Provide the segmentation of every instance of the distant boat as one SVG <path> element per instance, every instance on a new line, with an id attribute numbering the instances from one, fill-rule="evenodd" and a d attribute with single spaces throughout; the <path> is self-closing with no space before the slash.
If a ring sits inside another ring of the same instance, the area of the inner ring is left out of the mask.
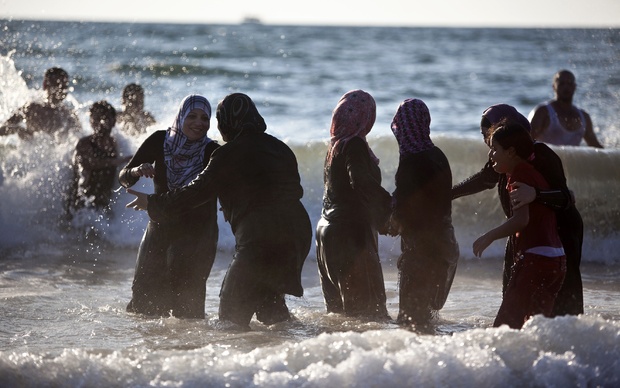
<path id="1" fill-rule="evenodd" d="M 253 17 L 245 17 L 242 22 L 242 24 L 262 24 L 262 23 L 259 18 Z"/>

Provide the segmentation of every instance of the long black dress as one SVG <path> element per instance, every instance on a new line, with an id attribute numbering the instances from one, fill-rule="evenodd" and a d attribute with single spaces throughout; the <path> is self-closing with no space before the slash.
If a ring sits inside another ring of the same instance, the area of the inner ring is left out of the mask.
<path id="1" fill-rule="evenodd" d="M 132 288 L 132 298 L 127 307 L 127 311 L 149 315 L 167 316 L 171 314 L 176 317 L 189 318 L 205 318 L 206 281 L 209 275 L 215 258 L 218 238 L 217 205 L 214 200 L 203 204 L 190 211 L 177 211 L 166 220 L 159 222 L 149 221 L 139 248 Z M 153 163 L 155 168 L 155 175 L 153 180 L 155 193 L 164 193 L 169 192 L 164 154 L 165 130 L 155 132 L 144 141 L 127 166 L 119 172 L 119 181 L 123 187 L 132 187 L 140 179 L 129 174 L 131 169 L 144 163 Z M 205 166 L 218 144 L 212 141 L 205 148 Z"/>
<path id="2" fill-rule="evenodd" d="M 215 151 L 208 165 L 191 184 L 163 195 L 150 195 L 148 201 L 148 212 L 151 219 L 158 221 L 165 220 L 180 210 L 191 209 L 219 199 L 226 221 L 230 223 L 235 239 L 235 255 L 221 286 L 219 318 L 247 328 L 255 312 L 259 321 L 270 324 L 288 319 L 289 313 L 283 294 L 302 296 L 301 270 L 310 248 L 312 232 L 309 217 L 300 200 L 303 194 L 296 157 L 287 145 L 270 135 L 248 129 Z"/>
<path id="3" fill-rule="evenodd" d="M 553 190 L 542 192 L 537 196 L 536 201 L 555 209 L 559 235 L 566 255 L 567 269 L 565 280 L 557 296 L 552 314 L 555 316 L 569 314 L 574 315 L 583 314 L 583 291 L 580 267 L 583 239 L 583 222 L 580 214 L 572 201 L 561 160 L 557 154 L 544 143 L 536 142 L 534 146 L 535 157 L 532 163 L 537 171 L 540 172 Z M 497 186 L 499 198 L 506 216 L 510 216 L 510 202 L 509 193 L 506 186 L 507 179 L 505 174 L 500 174 L 494 171 L 491 163 L 487 163 L 482 170 L 464 181 L 453 187 L 452 194 L 453 198 L 469 195 Z M 503 289 L 507 286 L 515 254 L 513 247 L 514 243 L 514 236 L 508 237 L 504 262 Z"/>
<path id="4" fill-rule="evenodd" d="M 316 230 L 316 251 L 321 283 L 328 312 L 383 318 L 387 317 L 385 286 L 378 250 L 378 230 L 384 227 L 389 217 L 391 209 L 391 195 L 381 187 L 381 173 L 378 165 L 371 160 L 366 143 L 358 136 L 349 141 L 333 159 L 331 165 L 326 165 L 324 172 L 325 189 L 324 193 L 322 215 Z"/>
<path id="5" fill-rule="evenodd" d="M 409 155 L 400 161 L 396 175 L 394 219 L 400 226 L 401 244 L 402 253 L 398 260 L 399 278 L 399 314 L 397 319 L 399 323 L 426 323 L 436 311 L 442 308 L 450 290 L 455 273 L 459 256 L 459 249 L 452 224 L 451 211 L 451 199 L 452 176 L 449 163 L 444 153 L 437 146 L 427 150 Z"/>

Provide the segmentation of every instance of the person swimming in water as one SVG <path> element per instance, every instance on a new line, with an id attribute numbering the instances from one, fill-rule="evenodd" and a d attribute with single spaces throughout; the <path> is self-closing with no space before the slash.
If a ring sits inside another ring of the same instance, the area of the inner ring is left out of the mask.
<path id="1" fill-rule="evenodd" d="M 156 120 L 150 112 L 144 110 L 144 90 L 142 86 L 133 83 L 128 85 L 123 89 L 121 102 L 122 110 L 118 114 L 118 119 L 119 129 L 130 136 L 137 136 L 145 133 L 147 128 L 155 124 Z"/>
<path id="2" fill-rule="evenodd" d="M 56 67 L 48 69 L 45 73 L 43 83 L 43 89 L 47 94 L 46 101 L 42 102 L 36 101 L 31 102 L 23 106 L 8 119 L 0 128 L 0 136 L 9 135 L 16 133 L 21 139 L 30 139 L 36 132 L 42 132 L 63 137 L 70 133 L 78 133 L 82 131 L 82 126 L 75 112 L 65 101 L 69 87 L 69 77 L 66 71 L 61 68 Z"/>

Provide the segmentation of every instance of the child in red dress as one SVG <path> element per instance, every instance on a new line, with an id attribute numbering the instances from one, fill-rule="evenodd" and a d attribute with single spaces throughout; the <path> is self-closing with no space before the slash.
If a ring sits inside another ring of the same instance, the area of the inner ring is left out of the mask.
<path id="1" fill-rule="evenodd" d="M 505 323 L 512 328 L 521 328 L 526 320 L 533 315 L 540 314 L 550 316 L 558 292 L 563 282 L 566 271 L 566 260 L 563 248 L 557 232 L 555 213 L 548 207 L 534 202 L 513 211 L 507 221 L 478 238 L 473 245 L 473 253 L 478 257 L 493 241 L 516 233 L 516 249 L 517 253 L 508 285 L 501 305 L 494 323 L 495 328 Z M 513 182 L 523 182 L 543 190 L 550 186 L 528 161 L 533 154 L 533 141 L 527 130 L 517 123 L 503 121 L 490 131 L 489 139 L 490 147 L 489 155 L 497 172 L 507 174 L 509 190 Z"/>

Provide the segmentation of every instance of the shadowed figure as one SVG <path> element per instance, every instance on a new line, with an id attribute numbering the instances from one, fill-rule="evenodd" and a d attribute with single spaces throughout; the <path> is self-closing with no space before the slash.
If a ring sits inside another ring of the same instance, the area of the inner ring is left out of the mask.
<path id="1" fill-rule="evenodd" d="M 79 133 L 82 129 L 80 122 L 75 112 L 65 101 L 69 87 L 69 77 L 66 71 L 60 68 L 55 67 L 47 70 L 44 76 L 43 87 L 47 94 L 46 101 L 42 102 L 35 101 L 27 104 L 22 107 L 7 120 L 0 128 L 0 136 L 17 133 L 20 138 L 25 139 L 30 139 L 37 132 L 42 132 L 54 135 L 58 135 L 63 138 L 70 133 Z"/>
<path id="2" fill-rule="evenodd" d="M 442 150 L 435 146 L 430 138 L 430 128 L 431 116 L 425 103 L 417 99 L 407 99 L 401 103 L 393 119 L 391 127 L 399 146 L 400 159 L 395 179 L 394 206 L 391 229 L 396 234 L 401 236 L 401 254 L 398 261 L 399 279 L 399 312 L 397 320 L 399 324 L 426 324 L 444 304 L 447 298 L 455 275 L 459 254 L 459 247 L 455 237 L 451 215 L 451 198 L 452 176 L 448 160 Z"/>
<path id="3" fill-rule="evenodd" d="M 372 152 L 366 140 L 366 136 L 374 125 L 376 114 L 375 101 L 371 95 L 361 90 L 354 90 L 343 95 L 333 112 L 330 130 L 331 140 L 324 164 L 324 189 L 322 215 L 316 229 L 316 252 L 321 284 L 328 312 L 382 319 L 388 318 L 384 280 L 378 250 L 378 230 L 385 231 L 390 212 L 391 196 L 381 185 L 381 173 L 378 165 L 379 161 Z"/>
<path id="4" fill-rule="evenodd" d="M 290 148 L 281 141 L 265 132 L 267 128 L 253 101 L 246 94 L 234 93 L 224 98 L 219 104 L 217 110 L 218 128 L 226 144 L 217 149 L 212 155 L 207 167 L 188 185 L 165 194 L 147 195 L 131 190 L 127 190 L 138 197 L 126 206 L 138 209 L 147 209 L 152 220 L 161 222 L 180 211 L 190 210 L 203 204 L 219 200 L 225 219 L 230 225 L 235 238 L 235 252 L 223 282 L 220 295 L 219 320 L 235 323 L 240 329 L 249 329 L 249 323 L 255 313 L 258 320 L 267 325 L 289 320 L 291 316 L 285 302 L 285 294 L 302 296 L 301 269 L 309 251 L 312 233 L 309 217 L 300 200 L 303 194 L 296 157 Z"/>
<path id="5" fill-rule="evenodd" d="M 127 307 L 127 311 L 149 315 L 165 316 L 172 315 L 178 318 L 205 318 L 206 282 L 215 259 L 218 239 L 217 209 L 215 200 L 190 209 L 175 209 L 167 219 L 159 222 L 149 221 L 139 248 L 132 288 L 132 298 Z M 141 144 L 134 156 L 119 174 L 119 181 L 123 187 L 131 187 L 142 178 L 153 179 L 155 194 L 166 193 L 189 183 L 205 168 L 212 154 L 220 146 L 206 135 L 210 128 L 211 106 L 205 97 L 198 95 L 189 95 L 183 99 L 172 125 L 166 130 L 155 131 Z"/>

